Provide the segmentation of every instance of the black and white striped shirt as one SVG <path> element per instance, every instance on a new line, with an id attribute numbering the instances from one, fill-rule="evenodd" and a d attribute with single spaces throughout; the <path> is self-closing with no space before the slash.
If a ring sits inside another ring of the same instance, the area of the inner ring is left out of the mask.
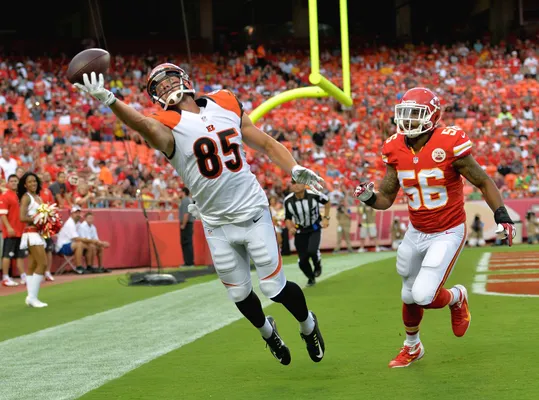
<path id="1" fill-rule="evenodd" d="M 285 214 L 285 218 L 293 221 L 297 229 L 296 234 L 309 233 L 320 229 L 321 225 L 320 204 L 325 204 L 329 201 L 327 196 L 323 194 L 318 195 L 309 190 L 306 190 L 303 199 L 298 199 L 293 192 L 287 196 L 284 201 Z"/>

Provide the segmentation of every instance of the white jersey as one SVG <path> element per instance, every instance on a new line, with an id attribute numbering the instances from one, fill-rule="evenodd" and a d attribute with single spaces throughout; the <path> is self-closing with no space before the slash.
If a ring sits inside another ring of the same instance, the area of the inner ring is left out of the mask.
<path id="1" fill-rule="evenodd" d="M 174 151 L 167 157 L 191 192 L 204 222 L 214 226 L 243 222 L 257 215 L 262 208 L 268 207 L 268 199 L 246 160 L 242 139 L 241 124 L 242 106 L 233 93 L 227 90 L 218 90 L 195 100 L 201 109 L 200 113 L 193 113 L 182 110 L 181 113 L 171 110 L 158 112 L 150 116 L 171 128 L 175 142 Z"/>

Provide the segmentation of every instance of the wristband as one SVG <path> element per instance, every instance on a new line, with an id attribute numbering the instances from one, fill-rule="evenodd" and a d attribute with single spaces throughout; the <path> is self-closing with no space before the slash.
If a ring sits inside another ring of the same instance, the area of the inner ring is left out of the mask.
<path id="1" fill-rule="evenodd" d="M 494 213 L 494 218 L 496 223 L 498 224 L 505 223 L 514 224 L 512 220 L 509 215 L 505 206 L 500 206 Z"/>
<path id="2" fill-rule="evenodd" d="M 362 202 L 367 205 L 372 207 L 376 201 L 377 198 L 376 193 L 373 192 L 372 196 L 368 199 L 365 201 Z"/>

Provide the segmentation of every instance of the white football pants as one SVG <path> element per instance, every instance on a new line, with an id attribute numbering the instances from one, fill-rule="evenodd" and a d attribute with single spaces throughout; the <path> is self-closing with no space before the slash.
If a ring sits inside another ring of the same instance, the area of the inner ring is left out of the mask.
<path id="1" fill-rule="evenodd" d="M 450 275 L 453 268 L 457 261 L 466 241 L 466 225 L 462 224 L 442 232 L 431 234 L 421 233 L 410 224 L 402 242 L 398 247 L 397 256 L 397 272 L 402 278 L 402 301 L 407 304 L 429 305 L 436 297 Z"/>
<path id="2" fill-rule="evenodd" d="M 205 235 L 209 246 L 216 271 L 219 277 L 227 289 L 230 299 L 235 302 L 240 302 L 248 296 L 252 289 L 250 265 L 251 258 L 256 268 L 262 293 L 269 298 L 277 296 L 285 286 L 286 280 L 282 266 L 282 262 L 270 211 L 266 208 L 253 218 L 241 223 L 213 226 L 203 223 Z"/>

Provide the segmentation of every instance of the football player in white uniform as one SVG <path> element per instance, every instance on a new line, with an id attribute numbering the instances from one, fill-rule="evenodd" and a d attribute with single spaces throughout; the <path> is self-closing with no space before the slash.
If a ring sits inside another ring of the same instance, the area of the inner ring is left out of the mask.
<path id="1" fill-rule="evenodd" d="M 243 111 L 241 104 L 233 93 L 227 90 L 219 90 L 195 99 L 195 92 L 192 83 L 184 70 L 173 64 L 165 63 L 154 68 L 148 77 L 147 92 L 164 110 L 146 117 L 115 97 L 113 93 L 105 88 L 103 74 L 84 74 L 84 84 L 74 84 L 81 90 L 89 94 L 111 109 L 126 125 L 140 133 L 151 147 L 163 152 L 191 191 L 201 219 L 217 273 L 240 312 L 259 330 L 275 358 L 284 366 L 291 362 L 290 352 L 278 333 L 274 319 L 265 315 L 259 299 L 252 289 L 250 270 L 250 258 L 255 265 L 262 293 L 274 301 L 283 304 L 299 323 L 301 336 L 305 342 L 309 356 L 316 363 L 323 359 L 325 348 L 316 317 L 307 307 L 304 293 L 296 283 L 286 280 L 276 239 L 267 198 L 246 160 L 243 143 L 265 154 L 296 181 L 310 186 L 313 190 L 321 190 L 323 180 L 313 172 L 298 165 L 288 150 L 270 136 L 258 129 Z"/>

